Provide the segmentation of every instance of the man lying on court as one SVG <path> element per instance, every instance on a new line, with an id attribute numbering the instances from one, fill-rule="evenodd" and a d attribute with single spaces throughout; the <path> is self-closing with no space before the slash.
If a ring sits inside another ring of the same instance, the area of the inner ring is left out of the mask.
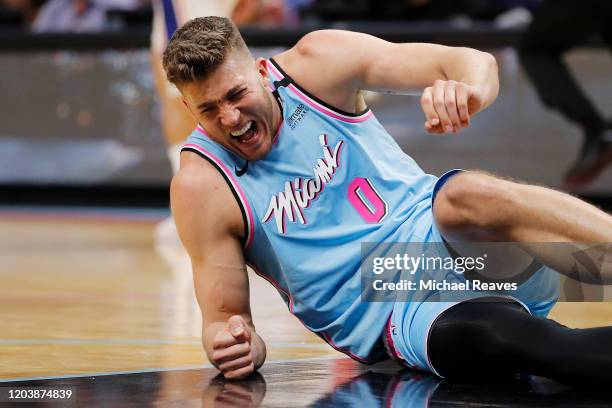
<path id="1" fill-rule="evenodd" d="M 549 377 L 566 383 L 599 382 L 612 379 L 612 328 L 571 330 L 545 318 L 558 297 L 559 276 L 545 266 L 531 277 L 514 302 L 477 302 L 482 293 L 469 293 L 464 302 L 365 302 L 361 300 L 360 260 L 362 242 L 434 242 L 467 240 L 527 242 L 612 242 L 612 217 L 571 196 L 545 188 L 512 182 L 479 172 L 454 170 L 438 178 L 424 173 L 413 160 L 402 151 L 366 106 L 361 90 L 423 90 L 421 102 L 426 117 L 425 128 L 431 133 L 456 132 L 470 125 L 471 118 L 494 101 L 498 92 L 497 64 L 491 55 L 468 48 L 453 48 L 430 44 L 393 44 L 368 35 L 334 30 L 312 32 L 301 39 L 294 47 L 270 59 L 253 59 L 236 28 L 226 18 L 206 17 L 190 21 L 174 34 L 162 58 L 168 79 L 179 88 L 185 104 L 200 123 L 183 149 L 180 168 L 171 185 L 172 207 L 178 230 L 192 261 L 196 293 L 203 315 L 203 345 L 210 360 L 230 379 L 243 378 L 261 367 L 267 350 L 252 321 L 250 312 L 247 264 L 276 287 L 293 314 L 331 346 L 362 362 L 375 362 L 392 356 L 407 366 L 429 371 L 444 377 L 523 373 Z"/>

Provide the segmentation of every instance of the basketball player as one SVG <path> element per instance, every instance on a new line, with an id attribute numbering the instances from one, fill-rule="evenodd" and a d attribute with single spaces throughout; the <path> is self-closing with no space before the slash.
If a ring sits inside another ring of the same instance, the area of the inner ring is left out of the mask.
<path id="1" fill-rule="evenodd" d="M 476 373 L 509 375 L 521 371 L 545 376 L 565 382 L 608 381 L 612 362 L 612 329 L 570 330 L 544 318 L 557 300 L 559 281 L 553 270 L 544 267 L 525 282 L 511 301 L 481 302 L 485 294 L 467 291 L 462 302 L 365 302 L 361 300 L 361 242 L 435 242 L 465 240 L 534 242 L 612 242 L 612 216 L 567 195 L 541 187 L 519 184 L 477 172 L 450 171 L 439 178 L 426 174 L 398 146 L 364 103 L 361 91 L 424 89 L 421 102 L 426 117 L 425 128 L 432 133 L 457 132 L 470 125 L 473 116 L 491 104 L 498 94 L 497 65 L 492 55 L 467 48 L 453 48 L 430 44 L 393 44 L 365 34 L 331 30 L 311 32 L 292 48 L 268 60 L 252 58 L 236 27 L 226 18 L 209 17 L 192 20 L 175 33 L 164 54 L 163 64 L 169 80 L 180 90 L 184 102 L 199 124 L 182 149 L 181 166 L 171 185 L 172 208 L 182 240 L 192 260 L 196 293 L 203 315 L 203 345 L 209 358 L 228 379 L 244 378 L 259 368 L 266 358 L 266 348 L 251 319 L 246 264 L 274 285 L 294 315 L 333 347 L 362 362 L 375 362 L 392 356 L 408 366 L 451 377 Z"/>
<path id="2" fill-rule="evenodd" d="M 237 25 L 248 24 L 252 23 L 259 19 L 262 12 L 262 0 L 154 0 L 153 5 L 154 15 L 150 49 L 151 65 L 156 89 L 160 99 L 161 109 L 161 120 L 163 132 L 165 138 L 167 155 L 173 174 L 178 171 L 181 147 L 197 123 L 181 101 L 180 95 L 175 88 L 166 80 L 162 65 L 162 54 L 170 38 L 176 29 L 189 20 L 196 17 L 210 15 L 230 17 Z M 172 244 L 178 242 L 175 226 L 171 216 L 159 223 L 156 229 L 156 242 Z"/>

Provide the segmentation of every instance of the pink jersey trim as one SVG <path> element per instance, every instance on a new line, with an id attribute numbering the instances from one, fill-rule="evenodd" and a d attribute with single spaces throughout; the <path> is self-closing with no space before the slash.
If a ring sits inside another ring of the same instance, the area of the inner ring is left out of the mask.
<path id="1" fill-rule="evenodd" d="M 335 119 L 348 123 L 359 123 L 363 122 L 367 120 L 373 116 L 373 112 L 369 110 L 362 115 L 354 117 L 342 115 L 329 109 L 318 103 L 303 93 L 293 84 L 289 84 L 288 89 L 292 90 L 296 95 L 306 103 L 315 109 Z"/>
<path id="2" fill-rule="evenodd" d="M 209 136 L 205 129 L 198 123 L 196 127 L 196 130 L 206 136 L 209 137 Z"/>
<path id="3" fill-rule="evenodd" d="M 306 103 L 315 109 L 335 119 L 349 123 L 360 123 L 367 120 L 373 116 L 373 112 L 370 110 L 359 116 L 351 116 L 343 115 L 339 112 L 335 112 L 317 102 L 301 91 L 292 83 L 288 85 L 288 89 L 290 89 L 301 99 Z M 268 60 L 267 65 L 274 75 L 280 80 L 284 78 L 281 72 Z"/>
<path id="4" fill-rule="evenodd" d="M 273 65 L 269 60 L 266 60 L 266 65 L 268 69 L 268 71 L 272 71 L 272 75 L 271 76 L 273 81 L 278 81 L 282 80 L 283 76 L 282 75 Z M 281 120 L 277 131 L 273 139 L 273 144 L 277 144 L 284 122 L 284 121 L 282 117 L 282 111 L 281 113 Z M 270 85 L 268 87 L 272 93 L 276 89 Z"/>
<path id="5" fill-rule="evenodd" d="M 273 76 L 277 78 L 273 78 L 274 80 L 279 81 L 283 79 L 284 77 L 274 66 L 270 61 L 271 60 L 266 60 L 266 63 L 269 71 L 272 71 Z"/>
<path id="6" fill-rule="evenodd" d="M 366 363 L 369 361 L 368 360 L 358 356 L 354 354 L 347 350 L 345 350 L 336 345 L 331 339 L 325 332 L 319 332 L 323 337 L 326 342 L 334 349 L 347 355 L 353 359 L 362 363 Z"/>
<path id="7" fill-rule="evenodd" d="M 293 297 L 284 289 L 270 276 L 262 272 L 251 262 L 247 262 L 247 265 L 251 267 L 255 272 L 259 276 L 263 278 L 275 287 L 279 291 L 283 293 L 288 298 L 289 302 L 289 309 L 290 313 L 296 317 L 309 331 L 312 331 L 304 322 L 299 316 L 295 315 L 294 310 L 294 304 Z M 331 347 L 340 352 L 347 355 L 355 360 L 363 363 L 367 363 L 367 360 L 337 346 L 326 333 L 321 331 L 316 333 L 321 335 L 324 339 Z"/>
<path id="8" fill-rule="evenodd" d="M 401 356 L 397 351 L 394 344 L 391 331 L 392 329 L 391 316 L 389 316 L 388 320 L 385 326 L 384 334 L 386 342 L 392 355 L 391 357 L 392 357 L 400 361 L 404 360 Z"/>
<path id="9" fill-rule="evenodd" d="M 278 129 L 273 139 L 273 144 L 276 144 L 278 141 L 282 128 L 283 128 L 284 120 L 282 120 L 282 113 L 281 115 L 281 119 L 280 123 L 278 127 Z"/>
<path id="10" fill-rule="evenodd" d="M 184 145 L 183 148 L 189 148 L 194 149 L 201 153 L 215 162 L 220 167 L 231 182 L 235 190 L 237 191 L 243 206 L 246 210 L 248 226 L 247 227 L 248 235 L 243 249 L 248 250 L 252 242 L 254 234 L 254 221 L 253 212 L 244 192 L 242 188 L 224 163 L 214 155 L 196 144 L 189 143 Z M 205 134 L 202 129 L 198 126 L 198 130 Z"/>

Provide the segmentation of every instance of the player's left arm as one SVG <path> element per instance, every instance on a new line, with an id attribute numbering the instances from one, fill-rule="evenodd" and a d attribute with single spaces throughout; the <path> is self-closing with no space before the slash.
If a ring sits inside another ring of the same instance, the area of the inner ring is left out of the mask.
<path id="1" fill-rule="evenodd" d="M 471 116 L 489 106 L 497 96 L 499 88 L 498 70 L 496 60 L 491 54 L 470 48 L 421 43 L 392 43 L 367 34 L 336 30 L 323 30 L 309 33 L 291 50 L 314 66 L 322 67 L 323 71 L 319 70 L 318 81 L 325 77 L 330 86 L 341 83 L 349 96 L 354 89 L 406 92 L 416 91 L 422 92 L 421 103 L 427 120 L 425 124 L 426 129 L 433 133 L 456 131 L 469 125 Z M 322 94 L 326 94 L 325 81 L 320 85 Z"/>

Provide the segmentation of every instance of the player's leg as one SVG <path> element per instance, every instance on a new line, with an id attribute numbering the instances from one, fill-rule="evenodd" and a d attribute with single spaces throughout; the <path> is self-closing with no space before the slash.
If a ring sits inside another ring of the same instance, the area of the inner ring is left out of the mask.
<path id="1" fill-rule="evenodd" d="M 587 137 L 603 129 L 605 123 L 603 119 L 587 96 L 582 91 L 568 67 L 563 60 L 563 53 L 585 39 L 590 34 L 597 31 L 603 20 L 603 15 L 599 12 L 598 7 L 585 7 L 585 3 L 579 3 L 572 0 L 544 0 L 538 7 L 534 14 L 534 19 L 522 37 L 519 52 L 525 70 L 537 91 L 543 103 L 552 108 L 560 111 L 568 119 L 576 123 L 586 130 Z M 572 20 L 572 24 L 567 23 Z"/>
<path id="2" fill-rule="evenodd" d="M 431 364 L 440 375 L 450 378 L 470 378 L 514 375 L 520 373 L 537 375 L 574 385 L 593 385 L 612 382 L 610 374 L 612 370 L 612 327 L 585 329 L 570 329 L 549 319 L 532 316 L 518 303 L 505 301 L 493 302 L 489 301 L 475 300 L 458 304 L 443 312 L 435 322 L 429 335 L 428 348 Z"/>
<path id="3" fill-rule="evenodd" d="M 174 173 L 178 170 L 179 162 L 180 148 L 189 134 L 193 131 L 196 125 L 196 121 L 182 102 L 180 94 L 176 88 L 168 82 L 162 64 L 162 56 L 168 42 L 175 30 L 189 20 L 197 17 L 211 15 L 231 17 L 237 25 L 253 23 L 261 13 L 261 0 L 155 0 L 153 4 L 154 8 L 154 16 L 150 50 L 151 60 L 151 66 L 155 82 L 155 86 L 160 99 L 161 107 L 161 122 L 167 148 L 168 157 Z"/>
<path id="4" fill-rule="evenodd" d="M 193 0 L 155 0 L 153 4 L 154 8 L 154 15 L 150 49 L 151 67 L 155 83 L 155 87 L 160 100 L 162 129 L 164 135 L 167 155 L 173 174 L 177 172 L 180 164 L 180 149 L 189 135 L 196 128 L 196 121 L 182 102 L 181 95 L 175 87 L 167 81 L 162 64 L 162 56 L 169 40 L 176 29 L 189 20 L 200 16 L 213 15 L 230 16 L 237 2 L 233 0 L 213 0 L 209 1 Z M 158 224 L 155 233 L 157 242 L 175 244 L 179 242 L 173 219 L 169 217 Z"/>
<path id="5" fill-rule="evenodd" d="M 522 247 L 541 262 L 566 275 L 574 265 L 573 258 L 565 257 L 558 251 L 552 251 L 547 247 L 532 243 L 567 243 L 567 251 L 576 250 L 570 243 L 612 243 L 612 216 L 585 202 L 567 194 L 539 186 L 523 184 L 503 179 L 479 172 L 462 172 L 451 177 L 438 191 L 433 205 L 436 224 L 447 241 L 493 241 L 521 243 Z M 612 275 L 612 263 L 601 264 L 604 268 L 600 273 Z"/>
<path id="6" fill-rule="evenodd" d="M 536 11 L 532 22 L 522 39 L 519 49 L 519 54 L 526 72 L 543 103 L 549 107 L 560 111 L 566 118 L 581 127 L 584 135 L 583 144 L 576 163 L 569 169 L 565 180 L 568 184 L 577 186 L 592 181 L 606 166 L 612 159 L 612 148 L 605 141 L 606 134 L 609 130 L 609 125 L 588 96 L 583 91 L 563 59 L 564 52 L 583 41 L 590 35 L 598 33 L 604 28 L 611 9 L 609 2 L 604 0 L 590 0 L 579 2 L 572 0 L 546 0 L 541 3 Z"/>
<path id="7" fill-rule="evenodd" d="M 179 162 L 180 148 L 189 134 L 193 131 L 196 125 L 196 121 L 183 104 L 179 93 L 166 79 L 161 62 L 161 56 L 163 52 L 157 49 L 151 49 L 151 64 L 156 86 L 161 103 L 161 122 L 167 148 L 167 154 L 174 174 L 178 171 Z"/>
<path id="8" fill-rule="evenodd" d="M 167 148 L 168 157 L 174 174 L 178 170 L 180 147 L 187 137 L 195 128 L 196 122 L 182 102 L 178 90 L 168 82 L 162 64 L 162 56 L 170 37 L 182 22 L 179 18 L 186 18 L 184 9 L 188 2 L 177 0 L 156 0 L 154 4 L 154 16 L 150 50 L 151 62 L 151 67 L 161 107 L 161 122 Z"/>

